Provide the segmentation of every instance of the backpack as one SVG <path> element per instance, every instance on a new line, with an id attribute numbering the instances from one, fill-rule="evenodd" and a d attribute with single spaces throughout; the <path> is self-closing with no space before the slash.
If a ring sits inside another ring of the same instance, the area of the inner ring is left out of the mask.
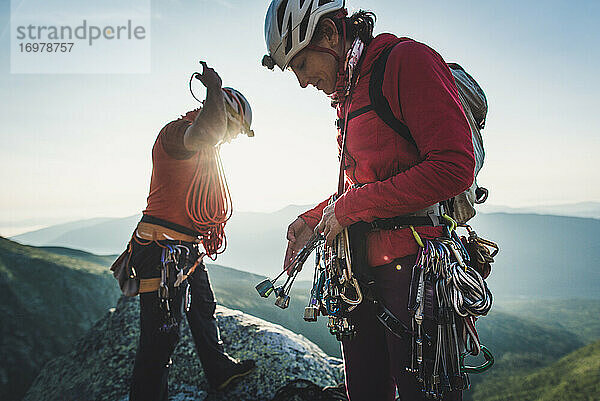
<path id="1" fill-rule="evenodd" d="M 476 164 L 475 169 L 475 178 L 483 165 L 485 155 L 481 130 L 483 130 L 488 109 L 487 99 L 479 84 L 459 65 L 455 63 L 448 63 L 458 89 L 460 100 L 470 127 L 474 150 Z M 395 45 L 385 49 L 374 62 L 369 83 L 369 95 L 371 104 L 352 113 L 347 118 L 351 119 L 372 109 L 391 128 L 416 147 L 416 144 L 407 126 L 395 117 L 386 98 L 383 94 L 382 88 L 385 69 L 388 57 Z M 464 224 L 476 214 L 474 205 L 485 202 L 488 195 L 488 189 L 477 186 L 476 177 L 471 187 L 467 190 L 446 202 L 449 215 L 460 224 Z"/>

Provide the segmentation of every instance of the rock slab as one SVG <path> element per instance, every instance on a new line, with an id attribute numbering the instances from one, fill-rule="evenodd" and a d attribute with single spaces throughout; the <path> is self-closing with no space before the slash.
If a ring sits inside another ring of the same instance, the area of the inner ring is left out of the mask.
<path id="1" fill-rule="evenodd" d="M 343 380 L 342 360 L 327 355 L 317 346 L 305 338 L 282 327 L 243 313 L 218 306 L 217 313 L 221 335 L 226 351 L 237 359 L 256 359 L 257 367 L 251 374 L 233 384 L 224 392 L 210 391 L 196 352 L 187 322 L 183 321 L 181 339 L 174 354 L 169 380 L 169 400 L 184 401 L 215 400 L 270 400 L 277 389 L 296 378 L 308 379 L 321 386 L 336 385 Z M 26 394 L 24 401 L 126 401 L 128 389 L 139 333 L 139 304 L 137 299 L 122 297 L 115 308 L 93 326 L 77 343 L 71 352 L 47 363 Z"/>

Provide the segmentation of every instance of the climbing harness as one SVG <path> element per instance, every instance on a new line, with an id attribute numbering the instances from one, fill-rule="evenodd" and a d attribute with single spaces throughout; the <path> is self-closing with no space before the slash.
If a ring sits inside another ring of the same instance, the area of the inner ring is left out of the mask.
<path id="1" fill-rule="evenodd" d="M 130 241 L 127 252 L 129 253 L 127 263 L 130 273 L 130 279 L 135 279 L 139 284 L 139 289 L 135 295 L 152 292 L 157 292 L 160 303 L 160 307 L 162 314 L 162 324 L 159 330 L 167 332 L 178 326 L 173 305 L 174 298 L 178 291 L 183 291 L 183 306 L 187 312 L 191 306 L 191 293 L 189 284 L 187 280 L 202 262 L 205 253 L 198 251 L 198 242 L 185 242 L 181 240 L 161 239 L 158 233 L 165 230 L 152 230 L 152 239 L 146 239 L 154 225 L 142 221 L 134 232 Z M 134 252 L 133 245 L 135 244 L 145 247 L 154 244 L 160 248 L 160 277 L 154 278 L 142 278 L 138 277 L 136 269 L 131 263 L 131 258 Z M 179 232 L 180 237 L 186 235 Z M 173 234 L 178 231 L 168 231 Z"/>
<path id="2" fill-rule="evenodd" d="M 480 248 L 478 255 L 494 255 L 499 251 L 496 243 L 480 238 L 468 225 L 469 239 L 459 236 L 456 231 L 458 224 L 444 213 L 439 220 L 445 222 L 445 235 L 434 239 L 421 238 L 411 224 L 416 241 L 422 244 L 413 267 L 408 308 L 412 317 L 408 326 L 400 320 L 372 293 L 369 299 L 374 303 L 376 316 L 383 326 L 399 338 L 405 339 L 411 343 L 410 365 L 405 368 L 415 375 L 426 397 L 435 400 L 440 400 L 445 392 L 469 389 L 470 385 L 468 373 L 482 373 L 494 364 L 493 355 L 480 341 L 475 325 L 476 318 L 487 315 L 492 305 L 492 295 L 482 275 L 474 266 L 468 246 L 475 241 Z M 353 265 L 349 239 L 349 230 L 345 229 L 335 240 L 333 246 L 326 246 L 322 234 L 314 234 L 289 265 L 290 273 L 284 285 L 275 288 L 275 283 L 286 270 L 273 280 L 266 280 L 255 287 L 261 296 L 266 297 L 273 291 L 277 296 L 276 305 L 285 309 L 289 304 L 289 292 L 296 276 L 311 252 L 315 250 L 315 268 L 309 300 L 304 312 L 304 321 L 316 321 L 319 315 L 329 316 L 328 329 L 338 340 L 351 339 L 356 333 L 356 328 L 352 322 L 350 312 L 363 301 L 366 292 L 373 283 L 360 276 L 358 266 Z M 480 366 L 465 366 L 465 357 L 484 355 L 485 363 Z M 366 228 L 382 227 L 395 222 L 388 220 L 364 224 Z M 404 215 L 398 222 L 410 222 Z"/>

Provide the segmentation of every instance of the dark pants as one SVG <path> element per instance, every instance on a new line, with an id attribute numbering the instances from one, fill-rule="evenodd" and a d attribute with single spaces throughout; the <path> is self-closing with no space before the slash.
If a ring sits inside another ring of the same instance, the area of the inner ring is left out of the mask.
<path id="1" fill-rule="evenodd" d="M 351 320 L 356 325 L 357 333 L 353 339 L 343 341 L 342 346 L 348 395 L 351 401 L 383 401 L 394 400 L 396 388 L 402 401 L 418 401 L 425 400 L 414 374 L 406 371 L 406 367 L 410 365 L 411 340 L 398 339 L 377 320 L 373 303 L 365 300 L 351 313 Z M 410 327 L 410 316 L 407 308 L 412 270 L 416 255 L 398 259 L 387 265 L 373 268 L 375 272 L 377 295 L 392 313 Z M 442 400 L 446 401 L 462 401 L 462 391 L 447 393 Z"/>
<path id="2" fill-rule="evenodd" d="M 172 301 L 173 313 L 178 325 L 167 332 L 159 330 L 164 322 L 164 315 L 157 292 L 140 294 L 140 338 L 134 366 L 130 391 L 130 401 L 137 401 L 167 400 L 168 373 L 172 354 L 180 338 L 179 324 L 182 320 L 183 300 L 186 286 L 182 285 L 176 290 Z M 198 355 L 202 364 L 207 379 L 211 385 L 216 386 L 222 378 L 221 374 L 225 368 L 230 367 L 233 362 L 225 352 L 220 338 L 215 315 L 216 301 L 209 281 L 208 272 L 202 263 L 187 280 L 192 293 L 190 310 L 186 314 Z M 141 249 L 134 247 L 134 254 L 132 260 L 142 278 L 156 277 L 159 270 L 161 249 L 154 244 L 150 244 Z"/>

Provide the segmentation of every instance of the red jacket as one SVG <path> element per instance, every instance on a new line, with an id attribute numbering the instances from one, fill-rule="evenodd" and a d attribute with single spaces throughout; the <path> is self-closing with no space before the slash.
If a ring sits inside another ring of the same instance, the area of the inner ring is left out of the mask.
<path id="1" fill-rule="evenodd" d="M 402 40 L 390 34 L 381 34 L 375 38 L 363 52 L 358 81 L 351 95 L 337 109 L 338 117 L 343 118 L 348 107 L 350 112 L 370 104 L 369 93 L 370 70 L 381 51 L 391 45 L 400 42 L 390 53 L 386 66 L 383 84 L 383 92 L 395 116 L 409 127 L 418 149 L 385 124 L 373 110 L 358 116 L 348 122 L 345 156 L 346 164 L 345 176 L 347 184 L 365 184 L 361 187 L 348 189 L 335 203 L 335 216 L 343 227 L 359 221 L 370 222 L 377 218 L 387 218 L 414 212 L 457 195 L 470 187 L 474 179 L 475 161 L 470 129 L 462 108 L 453 76 L 442 57 L 426 45 L 406 38 Z M 375 231 L 368 234 L 369 264 L 375 266 L 386 264 L 397 258 L 417 253 L 418 247 L 410 229 Z M 317 226 L 328 199 L 300 216 L 313 228 Z M 417 231 L 426 239 L 441 235 L 443 227 L 418 227 Z M 341 149 L 341 134 L 338 130 L 338 143 Z"/>

